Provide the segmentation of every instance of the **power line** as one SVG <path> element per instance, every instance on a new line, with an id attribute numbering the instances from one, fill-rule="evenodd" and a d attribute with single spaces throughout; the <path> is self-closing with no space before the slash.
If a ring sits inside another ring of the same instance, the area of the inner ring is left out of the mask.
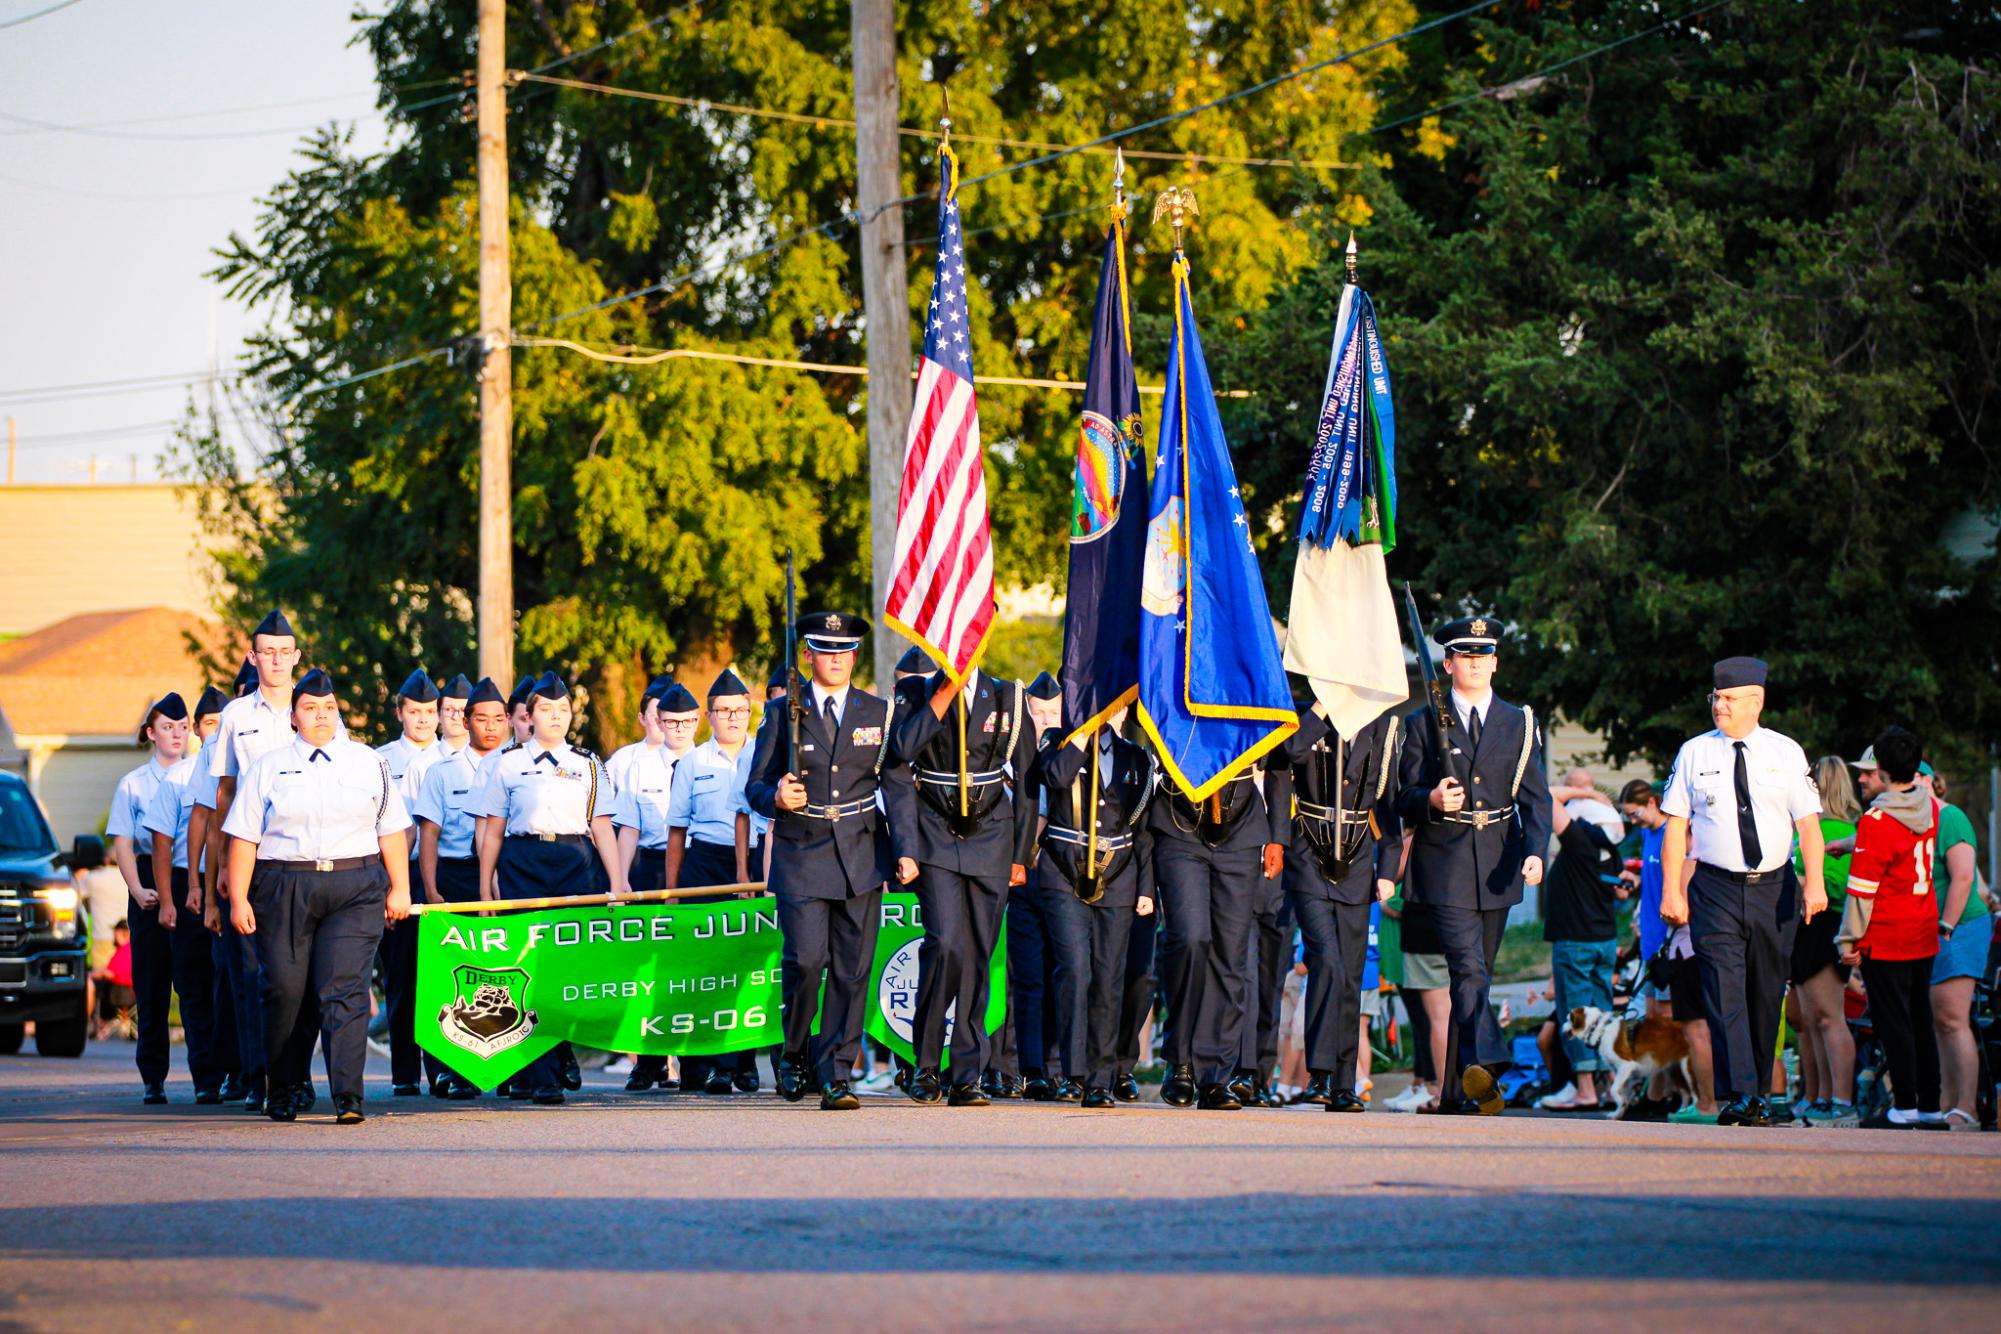
<path id="1" fill-rule="evenodd" d="M 72 391 L 108 389 L 144 385 L 166 385 L 201 382 L 213 378 L 230 378 L 231 373 L 201 371 L 182 374 L 165 374 L 56 385 L 40 386 L 0 391 L 0 400 L 17 398 L 22 396 L 61 393 Z"/>
<path id="2" fill-rule="evenodd" d="M 37 121 L 20 128 L 0 131 L 0 136 L 14 136 L 52 131 L 75 132 L 81 133 L 102 129 L 177 122 L 320 104 L 336 101 L 350 101 L 359 96 L 373 96 L 370 90 L 302 99 L 154 116 L 126 118 L 81 123 L 61 124 Z M 27 121 L 27 117 L 10 116 L 9 118 Z"/>
<path id="3" fill-rule="evenodd" d="M 17 187 L 57 196 L 115 202 L 181 202 L 209 199 L 247 197 L 266 186 L 252 185 L 232 190 L 150 193 L 104 192 L 49 185 L 0 173 L 0 179 Z"/>
<path id="4" fill-rule="evenodd" d="M 59 2 L 43 9 L 0 23 L 0 31 L 23 25 L 72 6 L 81 0 L 59 0 Z"/>

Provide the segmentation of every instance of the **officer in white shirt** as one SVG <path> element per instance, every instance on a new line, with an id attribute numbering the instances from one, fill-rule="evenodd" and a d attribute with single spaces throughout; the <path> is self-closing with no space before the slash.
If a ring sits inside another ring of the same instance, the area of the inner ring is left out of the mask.
<path id="1" fill-rule="evenodd" d="M 441 757 L 449 755 L 464 747 L 468 741 L 468 729 L 466 719 L 469 698 L 473 685 L 462 673 L 454 676 L 440 688 L 438 739 Z"/>
<path id="2" fill-rule="evenodd" d="M 391 1061 L 392 1095 L 418 1096 L 422 1054 L 415 1037 L 416 982 L 418 922 L 414 916 L 384 931 L 381 956 Z M 410 673 L 397 692 L 396 715 L 402 733 L 397 739 L 376 748 L 389 766 L 390 776 L 407 806 L 413 804 L 425 774 L 444 754 L 438 739 L 442 693 L 427 672 L 419 668 Z M 412 885 L 417 883 L 414 864 L 417 848 L 415 838 L 411 839 Z"/>
<path id="3" fill-rule="evenodd" d="M 1823 876 L 1819 797 L 1805 752 L 1794 740 L 1758 725 L 1766 696 L 1767 664 L 1753 657 L 1733 657 L 1715 663 L 1709 704 L 1717 728 L 1683 743 L 1660 804 L 1667 821 L 1662 853 L 1663 883 L 1661 916 L 1672 925 L 1688 924 L 1701 979 L 1711 1039 L 1719 1125 L 1771 1125 L 1766 1097 L 1795 932 L 1802 910 L 1808 919 L 1827 907 Z M 1791 849 L 1796 832 L 1807 872 L 1803 893 L 1792 867 Z"/>
<path id="4" fill-rule="evenodd" d="M 611 783 L 597 757 L 565 741 L 573 716 L 569 687 L 553 671 L 546 671 L 533 681 L 527 696 L 532 731 L 528 742 L 505 749 L 481 766 L 485 781 L 478 807 L 481 898 L 492 901 L 590 895 L 598 890 L 601 875 L 607 875 L 612 895 L 624 897 L 627 881 L 619 861 L 609 812 Z M 544 1105 L 561 1104 L 564 1088 L 578 1089 L 581 1079 L 567 1041 L 535 1061 L 510 1082 L 510 1090 Z"/>
<path id="5" fill-rule="evenodd" d="M 339 1125 L 363 1121 L 362 1102 L 371 967 L 385 924 L 409 916 L 408 812 L 383 759 L 368 748 L 338 735 L 339 708 L 331 678 L 317 669 L 308 673 L 292 691 L 295 740 L 256 759 L 244 770 L 223 829 L 230 843 L 231 914 L 236 931 L 253 940 L 262 970 L 268 1076 L 266 1114 L 275 1120 L 294 1120 L 308 1076 L 314 1032 L 303 1024 L 308 983 L 318 995 L 319 1028 Z"/>
<path id="6" fill-rule="evenodd" d="M 605 767 L 616 790 L 623 790 L 634 765 L 647 756 L 657 754 L 665 744 L 665 733 L 657 702 L 676 684 L 671 676 L 661 673 L 650 680 L 639 702 L 637 717 L 641 730 L 641 738 L 616 750 L 605 760 Z"/>
<path id="7" fill-rule="evenodd" d="M 466 745 L 444 756 L 426 771 L 411 810 L 419 832 L 419 883 L 426 903 L 469 902 L 480 898 L 478 863 L 475 847 L 478 803 L 484 798 L 483 766 L 511 737 L 505 699 L 490 679 L 483 679 L 468 692 L 465 707 Z M 468 1101 L 479 1094 L 476 1086 L 425 1049 L 422 1060 L 434 1096 Z"/>
<path id="8" fill-rule="evenodd" d="M 728 667 L 711 684 L 706 695 L 712 738 L 678 758 L 674 768 L 667 820 L 666 888 L 685 888 L 742 883 L 748 880 L 749 820 L 744 795 L 746 772 L 740 762 L 745 757 L 750 702 L 747 685 Z M 720 1054 L 684 1054 L 681 1058 L 681 1080 L 683 1091 L 725 1095 L 735 1090 L 753 1093 L 759 1088 L 754 1051 Z M 704 896 L 683 902 L 703 903 L 717 900 Z"/>

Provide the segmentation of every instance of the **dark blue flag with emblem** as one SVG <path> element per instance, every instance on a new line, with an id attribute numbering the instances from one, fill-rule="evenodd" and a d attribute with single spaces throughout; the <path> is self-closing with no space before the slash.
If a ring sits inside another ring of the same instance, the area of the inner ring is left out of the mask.
<path id="1" fill-rule="evenodd" d="M 1105 240 L 1075 467 L 1062 671 L 1065 728 L 1070 737 L 1093 732 L 1137 696 L 1139 675 L 1139 591 L 1146 544 L 1146 513 L 1141 507 L 1125 503 L 1132 489 L 1144 482 L 1143 428 L 1130 339 L 1128 290 L 1125 267 L 1125 205 L 1121 197 Z"/>
<path id="2" fill-rule="evenodd" d="M 1149 508 L 1150 517 L 1142 580 L 1140 718 L 1173 782 L 1193 801 L 1203 800 L 1298 728 L 1257 559 L 1194 321 L 1188 263 L 1178 249 L 1174 263 L 1175 323 Z"/>

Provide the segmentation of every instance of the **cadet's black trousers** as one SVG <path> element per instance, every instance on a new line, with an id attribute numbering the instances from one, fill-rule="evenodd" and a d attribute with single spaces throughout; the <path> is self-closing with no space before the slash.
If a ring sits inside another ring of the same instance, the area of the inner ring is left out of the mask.
<path id="1" fill-rule="evenodd" d="M 606 875 L 587 836 L 570 834 L 557 841 L 546 841 L 531 835 L 509 835 L 502 840 L 495 874 L 501 900 L 584 895 L 603 891 Z M 531 1062 L 508 1082 L 516 1087 L 525 1084 L 532 1092 L 560 1091 L 562 1067 L 571 1050 L 567 1040 Z"/>
<path id="2" fill-rule="evenodd" d="M 665 887 L 665 849 L 640 847 L 636 851 L 628 877 L 628 890 L 635 893 L 658 890 Z M 634 1055 L 634 1076 L 658 1082 L 665 1080 L 668 1058 L 663 1055 Z"/>
<path id="3" fill-rule="evenodd" d="M 438 859 L 436 876 L 439 895 L 448 903 L 469 902 L 479 898 L 478 862 L 476 857 L 448 858 L 442 856 Z M 422 1067 L 427 1079 L 434 1082 L 447 1073 L 462 1078 L 459 1073 L 428 1050 L 423 1048 L 421 1055 Z M 421 894 L 421 878 L 413 862 L 412 879 L 413 893 Z M 415 940 L 415 927 L 420 919 L 414 916 L 401 925 L 411 929 L 411 940 Z M 412 971 L 413 1007 L 412 1021 L 414 1030 L 414 991 L 415 975 Z M 397 934 L 396 929 L 391 929 L 388 934 Z"/>
<path id="4" fill-rule="evenodd" d="M 1134 929 L 1135 909 L 1129 902 L 1118 906 L 1087 905 L 1045 870 L 1045 911 L 1051 930 L 1054 965 L 1050 998 L 1058 1020 L 1059 1046 L 1064 1073 L 1091 1088 L 1108 1088 L 1114 1078 L 1118 1057 L 1121 1013 L 1126 990 L 1126 957 Z"/>
<path id="5" fill-rule="evenodd" d="M 1308 1070 L 1315 1076 L 1330 1075 L 1339 1078 L 1336 1088 L 1345 1089 L 1354 1083 L 1359 1044 L 1361 980 L 1366 960 L 1370 905 L 1342 903 L 1297 893 L 1290 900 L 1303 937 L 1308 974 L 1301 1003 L 1305 1006 L 1305 1053 Z"/>
<path id="6" fill-rule="evenodd" d="M 1057 963 L 1054 957 L 1056 930 L 1052 915 L 1061 909 L 1050 900 L 1075 897 L 1050 874 L 1049 887 L 1030 885 L 1010 888 L 1005 916 L 1009 994 L 1007 1026 L 1014 1034 L 1011 1052 L 1000 1053 L 1000 1068 L 1009 1073 L 1049 1073 L 1060 1054 L 1050 1049 L 1050 1030 L 1061 1032 L 1062 1001 L 1052 996 L 1050 986 Z M 1064 1067 L 1066 1073 L 1077 1074 L 1077 1067 Z"/>
<path id="7" fill-rule="evenodd" d="M 1699 970 L 1711 1041 L 1716 1095 L 1720 1101 L 1767 1095 L 1797 921 L 1800 891 L 1790 865 L 1755 880 L 1698 863 L 1689 888 L 1690 935 Z"/>
<path id="8" fill-rule="evenodd" d="M 1492 970 L 1511 909 L 1506 907 L 1485 909 L 1433 904 L 1429 908 L 1447 964 L 1451 997 L 1451 1013 L 1446 1045 L 1446 1068 L 1440 1072 L 1444 1099 L 1460 1098 L 1460 1078 L 1467 1063 L 1479 1060 L 1482 1017 L 1488 1012 Z"/>
<path id="9" fill-rule="evenodd" d="M 776 898 L 783 938 L 781 967 L 783 1050 L 787 1058 L 809 1063 L 821 1086 L 848 1079 L 861 1050 L 867 991 L 879 933 L 882 893 L 879 889 L 841 900 L 780 895 Z M 782 843 L 774 855 L 787 855 Z"/>
<path id="10" fill-rule="evenodd" d="M 239 1063 L 249 1095 L 262 1098 L 266 1088 L 267 1074 L 265 1013 L 263 999 L 264 979 L 253 937 L 241 935 L 234 928 L 230 913 L 230 900 L 219 904 L 219 933 L 214 939 L 213 954 L 221 963 L 223 979 L 230 993 Z M 309 1027 L 318 1028 L 317 998 L 309 990 L 303 1003 L 310 1015 Z"/>
<path id="11" fill-rule="evenodd" d="M 1114 1076 L 1130 1076 L 1139 1060 L 1139 1037 L 1149 1012 L 1153 1009 L 1156 989 L 1154 966 L 1159 930 L 1160 912 L 1143 917 L 1136 914 L 1131 918 L 1125 959 L 1123 992 L 1120 1007 Z"/>
<path id="12" fill-rule="evenodd" d="M 395 1086 L 418 1084 L 422 1069 L 421 1050 L 415 1041 L 415 1023 L 419 916 L 413 915 L 398 923 L 386 925 L 380 949 L 391 1058 L 391 1080 Z M 409 862 L 409 881 L 414 899 L 422 899 L 422 881 L 416 858 Z"/>
<path id="13" fill-rule="evenodd" d="M 987 1069 L 992 1044 L 985 1022 L 989 1000 L 991 961 L 1008 895 L 1007 877 L 969 877 L 942 867 L 921 863 L 915 887 L 923 920 L 914 1047 L 919 1069 L 939 1069 L 946 1050 L 949 1009 L 950 1077 L 955 1085 L 976 1084 Z"/>
<path id="14" fill-rule="evenodd" d="M 686 842 L 678 877 L 678 887 L 689 888 L 737 883 L 734 847 L 714 844 L 689 838 Z M 743 1051 L 717 1054 L 683 1054 L 680 1059 L 680 1087 L 686 1091 L 697 1091 L 710 1071 L 716 1068 L 733 1075 L 743 1069 L 755 1069 L 755 1051 Z M 643 1070 L 658 1079 L 665 1071 L 665 1057 L 650 1057 L 643 1066 L 635 1060 L 635 1074 Z M 705 904 L 721 901 L 728 896 L 699 896 L 677 901 L 689 904 Z"/>
<path id="15" fill-rule="evenodd" d="M 1261 848 L 1221 851 L 1179 838 L 1159 838 L 1155 842 L 1154 867 L 1163 910 L 1162 969 L 1171 1021 L 1166 1037 L 1166 1058 L 1171 1065 L 1193 1064 L 1198 1083 L 1206 1087 L 1228 1081 L 1239 1064 L 1246 1011 L 1252 918 L 1261 870 Z"/>
<path id="16" fill-rule="evenodd" d="M 213 1054 L 213 963 L 208 934 L 199 916 L 185 912 L 188 887 L 185 869 L 174 868 L 169 893 L 177 913 L 176 926 L 171 930 L 160 927 L 157 910 L 142 910 L 136 901 L 128 898 L 128 918 L 138 1034 L 136 1061 L 143 1083 L 164 1083 L 170 1070 L 169 1021 L 171 994 L 179 994 L 187 1062 L 191 1081 L 198 1092 L 219 1087 L 222 1077 Z M 141 886 L 152 888 L 149 858 L 139 862 Z"/>
<path id="17" fill-rule="evenodd" d="M 1284 979 L 1292 964 L 1292 917 L 1283 894 L 1282 879 L 1259 878 L 1256 885 L 1247 953 L 1246 1014 L 1240 1041 L 1239 1069 L 1268 1080 L 1274 1073 L 1278 1056 L 1278 1016 L 1283 996 Z"/>
<path id="18" fill-rule="evenodd" d="M 308 1083 L 314 1037 L 323 1038 L 330 1089 L 334 1095 L 362 1095 L 369 1013 L 369 983 L 372 964 L 383 932 L 389 873 L 377 862 L 352 870 L 323 872 L 260 862 L 250 885 L 250 901 L 258 923 L 253 938 L 263 977 L 266 1064 L 272 1085 L 291 1087 Z M 301 1022 L 309 985 L 318 996 L 319 1031 Z"/>

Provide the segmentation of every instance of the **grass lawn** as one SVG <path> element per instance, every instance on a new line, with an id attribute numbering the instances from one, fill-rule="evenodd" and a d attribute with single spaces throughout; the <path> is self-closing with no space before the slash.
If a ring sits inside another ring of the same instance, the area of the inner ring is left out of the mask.
<path id="1" fill-rule="evenodd" d="M 1545 979 L 1551 976 L 1551 957 L 1549 944 L 1542 939 L 1544 925 L 1538 921 L 1513 924 L 1507 928 L 1495 964 L 1493 981 L 1506 983 Z"/>

